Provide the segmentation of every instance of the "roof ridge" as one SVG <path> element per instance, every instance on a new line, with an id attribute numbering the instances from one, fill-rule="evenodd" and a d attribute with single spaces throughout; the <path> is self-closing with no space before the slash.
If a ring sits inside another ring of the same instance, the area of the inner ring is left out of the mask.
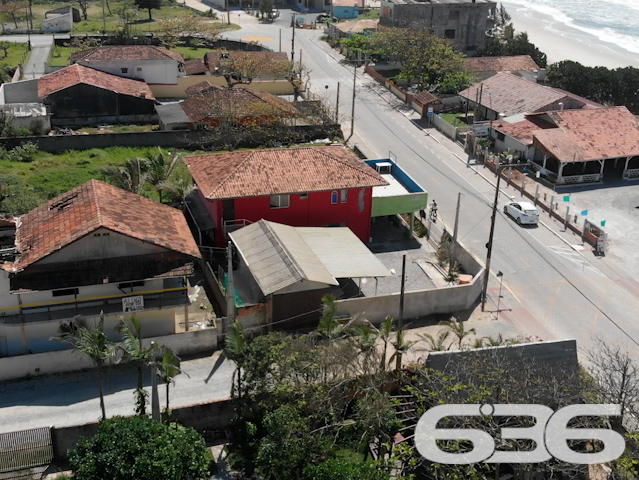
<path id="1" fill-rule="evenodd" d="M 90 182 L 92 193 L 93 199 L 95 203 L 98 223 L 101 227 L 104 227 L 104 223 L 101 205 L 99 199 L 96 187 L 96 183 L 101 184 L 103 183 L 95 179 L 91 179 Z"/>
<path id="2" fill-rule="evenodd" d="M 352 164 L 345 159 L 342 159 L 334 155 L 325 149 L 332 147 L 339 148 L 339 146 L 332 146 L 326 147 L 320 147 L 316 150 L 318 151 L 327 156 L 328 156 L 344 165 L 356 170 L 374 179 L 378 173 L 365 163 L 361 161 L 362 165 L 360 169 L 358 166 Z M 311 147 L 303 147 L 309 149 L 314 149 Z"/>
<path id="3" fill-rule="evenodd" d="M 297 263 L 294 257 L 284 244 L 271 226 L 271 222 L 263 219 L 261 228 L 264 230 L 265 234 L 272 242 L 275 241 L 274 246 L 278 246 L 286 255 L 286 259 L 283 259 L 290 272 L 296 277 L 296 280 L 302 280 L 304 277 L 302 268 Z M 294 227 L 291 227 L 294 231 Z"/>
<path id="4" fill-rule="evenodd" d="M 245 158 L 236 165 L 229 173 L 229 174 L 220 181 L 217 188 L 213 191 L 216 191 L 224 185 L 228 181 L 237 174 L 237 172 L 242 166 L 248 162 L 255 153 L 255 149 L 248 152 Z M 214 154 L 208 154 L 211 155 L 216 155 Z"/>

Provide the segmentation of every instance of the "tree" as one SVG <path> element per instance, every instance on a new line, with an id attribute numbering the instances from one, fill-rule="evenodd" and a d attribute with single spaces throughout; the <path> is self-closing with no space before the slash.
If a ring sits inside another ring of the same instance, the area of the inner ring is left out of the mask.
<path id="1" fill-rule="evenodd" d="M 167 424 L 154 421 L 147 417 L 136 416 L 128 418 L 116 417 L 104 421 L 99 424 L 96 434 L 90 438 L 83 437 L 78 441 L 76 449 L 69 452 L 69 460 L 73 473 L 73 478 L 77 480 L 158 480 L 195 480 L 209 477 L 212 458 L 201 435 L 193 429 L 177 424 Z"/>
<path id="2" fill-rule="evenodd" d="M 18 28 L 18 19 L 21 19 L 29 4 L 23 2 L 5 1 L 0 4 L 0 15 L 10 18 L 13 22 L 16 29 Z M 6 56 L 6 50 L 5 52 L 5 58 Z"/>
<path id="3" fill-rule="evenodd" d="M 387 352 L 388 344 L 390 341 L 394 325 L 393 324 L 394 321 L 392 316 L 389 315 L 385 317 L 380 326 L 380 338 L 383 343 L 383 347 L 381 359 L 380 364 L 380 372 L 384 374 L 386 370 Z"/>
<path id="4" fill-rule="evenodd" d="M 170 49 L 175 47 L 181 39 L 185 40 L 186 46 L 190 46 L 193 37 L 205 38 L 212 41 L 222 30 L 220 23 L 211 23 L 201 17 L 185 16 L 187 17 L 175 17 L 161 18 L 156 20 L 158 27 L 158 35 L 164 47 Z"/>
<path id="5" fill-rule="evenodd" d="M 177 168 L 175 172 L 165 181 L 160 183 L 158 187 L 159 190 L 167 194 L 171 200 L 182 204 L 188 195 L 195 188 L 192 177 L 184 165 L 180 164 L 182 168 Z"/>
<path id="6" fill-rule="evenodd" d="M 123 317 L 120 321 L 117 330 L 122 336 L 122 341 L 119 347 L 124 354 L 124 358 L 129 360 L 135 363 L 137 367 L 137 385 L 134 393 L 136 400 L 136 413 L 139 415 L 146 415 L 146 402 L 148 394 L 143 387 L 143 368 L 150 365 L 154 360 L 154 354 L 160 348 L 153 344 L 148 347 L 144 347 L 142 341 L 141 323 L 133 314 L 129 319 L 131 326 Z"/>
<path id="7" fill-rule="evenodd" d="M 621 430 L 624 416 L 630 414 L 636 415 L 639 411 L 638 407 L 639 397 L 639 368 L 634 363 L 627 348 L 619 345 L 611 345 L 600 339 L 595 339 L 592 348 L 586 351 L 587 364 L 586 369 L 594 380 L 594 390 L 602 403 L 617 404 L 621 406 L 621 417 L 615 420 L 615 429 Z"/>
<path id="8" fill-rule="evenodd" d="M 303 470 L 302 480 L 389 480 L 389 474 L 380 470 L 374 463 L 357 463 L 349 462 L 343 459 L 329 459 L 318 464 L 309 465 Z"/>
<path id="9" fill-rule="evenodd" d="M 100 401 L 100 405 L 103 421 L 106 417 L 102 377 L 102 367 L 115 353 L 115 347 L 113 343 L 107 336 L 104 331 L 104 316 L 101 312 L 99 321 L 94 329 L 90 330 L 83 318 L 76 317 L 72 322 L 66 323 L 61 323 L 58 329 L 58 336 L 51 339 L 57 340 L 69 345 L 75 350 L 89 357 L 93 361 L 97 368 L 97 376 Z"/>
<path id="10" fill-rule="evenodd" d="M 242 397 L 242 367 L 244 366 L 247 347 L 247 341 L 243 327 L 240 322 L 235 321 L 230 326 L 225 339 L 224 354 L 228 359 L 236 364 L 236 369 L 233 376 L 237 381 L 237 386 L 233 385 L 231 394 L 240 398 Z"/>
<path id="11" fill-rule="evenodd" d="M 162 347 L 162 356 L 158 365 L 158 374 L 159 376 L 165 384 L 166 405 L 162 415 L 164 421 L 168 423 L 171 413 L 169 399 L 169 395 L 170 385 L 175 383 L 174 379 L 179 373 L 183 373 L 179 366 L 180 359 L 176 353 L 171 349 L 167 347 Z"/>
<path id="12" fill-rule="evenodd" d="M 267 20 L 272 20 L 271 15 L 272 12 L 274 7 L 274 3 L 273 0 L 261 0 L 260 5 L 259 10 L 260 8 L 261 19 L 264 19 L 265 15 Z"/>
<path id="13" fill-rule="evenodd" d="M 138 157 L 134 158 L 127 158 L 123 166 L 103 166 L 102 173 L 108 181 L 117 187 L 138 194 L 142 194 L 146 182 L 148 177 L 148 161 L 143 158 Z"/>
<path id="14" fill-rule="evenodd" d="M 154 187 L 158 193 L 160 204 L 163 200 L 162 195 L 163 191 L 162 186 L 167 183 L 169 178 L 172 174 L 179 163 L 182 159 L 182 155 L 178 153 L 174 153 L 168 152 L 168 157 L 165 161 L 165 157 L 160 148 L 157 156 L 150 153 L 147 156 L 147 163 L 148 167 L 146 181 Z"/>
<path id="15" fill-rule="evenodd" d="M 448 339 L 451 333 L 451 330 L 443 330 L 434 335 L 427 333 L 424 334 L 420 337 L 428 344 L 427 351 L 444 351 L 449 350 L 450 346 Z"/>
<path id="16" fill-rule="evenodd" d="M 464 322 L 458 320 L 451 316 L 450 320 L 439 323 L 448 327 L 453 335 L 457 338 L 458 345 L 458 349 L 462 350 L 462 345 L 464 340 L 469 336 L 476 333 L 474 328 L 466 329 Z"/>
<path id="17" fill-rule="evenodd" d="M 83 17 L 85 21 L 88 20 L 88 8 L 92 0 L 77 0 L 79 6 Z"/>
<path id="18" fill-rule="evenodd" d="M 464 55 L 456 51 L 452 43 L 433 34 L 428 30 L 409 28 L 384 28 L 373 34 L 369 49 L 376 52 L 381 52 L 400 64 L 401 70 L 396 78 L 415 84 L 418 91 L 432 89 L 437 86 L 443 84 L 449 89 L 456 85 L 461 88 L 472 83 L 473 75 L 466 70 Z"/>
<path id="19" fill-rule="evenodd" d="M 152 14 L 152 9 L 161 9 L 161 0 L 134 0 L 134 4 L 140 9 L 148 9 L 149 21 L 153 21 Z"/>
<path id="20" fill-rule="evenodd" d="M 418 341 L 407 341 L 404 336 L 404 330 L 399 330 L 396 334 L 395 342 L 393 342 L 393 346 L 396 350 L 389 361 L 389 363 L 395 359 L 396 363 L 395 370 L 400 371 L 402 367 L 402 356 L 410 350 Z"/>

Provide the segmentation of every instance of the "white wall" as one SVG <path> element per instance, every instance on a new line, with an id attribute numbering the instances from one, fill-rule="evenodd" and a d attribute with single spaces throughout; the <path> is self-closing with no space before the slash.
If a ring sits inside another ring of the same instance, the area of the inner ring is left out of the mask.
<path id="1" fill-rule="evenodd" d="M 93 363 L 86 357 L 73 350 L 63 350 L 59 351 L 10 357 L 6 358 L 0 358 L 0 381 L 49 374 L 80 370 L 94 367 Z M 159 345 L 168 346 L 181 355 L 214 350 L 217 348 L 217 332 L 214 328 L 187 332 L 166 336 L 160 336 L 143 339 L 143 343 L 146 347 L 153 340 Z"/>
<path id="2" fill-rule="evenodd" d="M 32 103 L 39 102 L 38 91 L 38 83 L 37 79 L 32 79 L 28 80 L 2 84 L 2 89 L 4 93 L 4 99 L 3 103 L 9 104 L 12 103 Z"/>
<path id="3" fill-rule="evenodd" d="M 177 84 L 178 70 L 178 60 L 170 59 L 165 60 L 147 60 L 127 61 L 123 60 L 110 62 L 78 62 L 78 63 L 109 73 L 119 76 L 142 79 L 147 83 L 168 84 Z M 122 73 L 122 68 L 128 69 L 127 73 Z"/>
<path id="4" fill-rule="evenodd" d="M 143 255 L 166 252 L 165 248 L 127 236 L 126 236 L 104 228 L 100 228 L 68 245 L 56 252 L 38 261 L 38 264 L 63 263 L 73 261 Z"/>

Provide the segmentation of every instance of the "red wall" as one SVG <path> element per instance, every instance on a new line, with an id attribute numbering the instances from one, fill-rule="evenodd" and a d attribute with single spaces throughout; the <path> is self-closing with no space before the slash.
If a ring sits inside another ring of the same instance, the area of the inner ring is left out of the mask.
<path id="1" fill-rule="evenodd" d="M 331 191 L 309 193 L 307 199 L 301 199 L 299 194 L 290 194 L 290 206 L 286 208 L 270 208 L 270 197 L 262 197 L 240 198 L 235 200 L 235 219 L 245 219 L 255 223 L 262 219 L 292 226 L 307 226 L 320 227 L 335 224 L 345 223 L 363 242 L 368 243 L 370 232 L 372 197 L 372 187 L 348 189 L 347 202 L 341 203 L 341 193 L 338 189 L 338 203 L 331 205 Z M 217 213 L 216 224 L 222 227 L 222 201 L 214 201 L 217 205 Z M 225 243 L 222 235 L 216 235 L 217 244 L 222 247 Z M 216 210 L 209 208 L 209 212 Z M 360 203 L 360 194 L 362 198 Z"/>

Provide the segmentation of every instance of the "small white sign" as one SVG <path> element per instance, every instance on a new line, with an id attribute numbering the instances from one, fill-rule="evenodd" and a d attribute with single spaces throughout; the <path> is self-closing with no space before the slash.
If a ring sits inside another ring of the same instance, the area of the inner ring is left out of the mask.
<path id="1" fill-rule="evenodd" d="M 144 310 L 144 300 L 143 296 L 131 296 L 122 298 L 122 304 L 124 313 Z"/>
<path id="2" fill-rule="evenodd" d="M 488 136 L 490 131 L 490 122 L 477 122 L 472 125 L 473 133 L 477 136 Z"/>
<path id="3" fill-rule="evenodd" d="M 433 107 L 428 107 L 427 114 L 428 117 L 432 117 L 434 115 L 434 111 Z"/>

